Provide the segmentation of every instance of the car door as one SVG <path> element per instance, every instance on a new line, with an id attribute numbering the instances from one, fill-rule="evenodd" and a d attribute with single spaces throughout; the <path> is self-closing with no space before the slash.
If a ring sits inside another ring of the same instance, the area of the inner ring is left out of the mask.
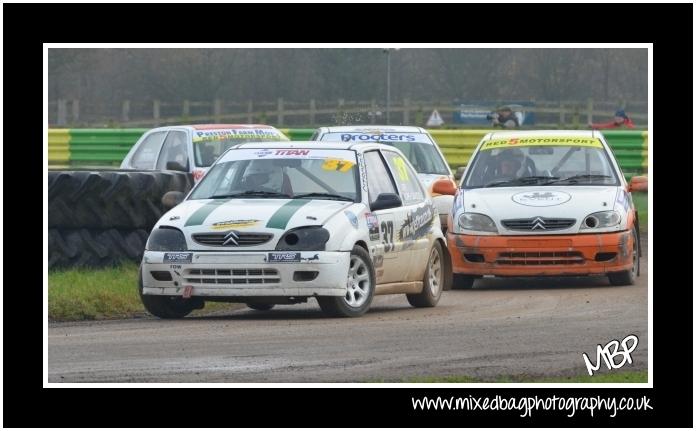
<path id="1" fill-rule="evenodd" d="M 382 150 L 385 159 L 399 191 L 403 206 L 394 212 L 394 236 L 397 249 L 400 253 L 400 260 L 408 265 L 402 271 L 403 281 L 417 281 L 422 279 L 424 266 L 427 262 L 430 242 L 429 234 L 433 221 L 437 215 L 432 205 L 427 199 L 427 195 L 415 171 L 402 155 L 394 151 Z"/>
<path id="2" fill-rule="evenodd" d="M 403 281 L 403 266 L 399 263 L 400 257 L 395 242 L 395 214 L 401 212 L 400 207 L 373 211 L 367 215 L 367 221 L 369 232 L 369 243 L 378 284 Z M 399 193 L 383 158 L 378 150 L 364 152 L 364 157 L 368 190 L 368 200 L 371 207 L 380 193 Z"/>

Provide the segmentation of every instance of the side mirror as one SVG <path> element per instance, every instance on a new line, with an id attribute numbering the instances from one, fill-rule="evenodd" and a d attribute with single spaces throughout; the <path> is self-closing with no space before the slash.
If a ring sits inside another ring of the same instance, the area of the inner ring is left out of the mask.
<path id="1" fill-rule="evenodd" d="M 188 172 L 187 168 L 176 161 L 168 161 L 166 164 L 166 169 L 169 170 Z"/>
<path id="2" fill-rule="evenodd" d="M 648 191 L 648 176 L 633 176 L 629 184 L 629 192 L 644 192 Z"/>
<path id="3" fill-rule="evenodd" d="M 182 202 L 184 198 L 184 193 L 177 191 L 170 191 L 165 193 L 161 200 L 162 204 L 167 211 L 173 208 Z"/>
<path id="4" fill-rule="evenodd" d="M 377 198 L 371 205 L 371 210 L 374 211 L 385 209 L 396 208 L 402 206 L 402 201 L 398 194 L 392 193 L 380 193 Z"/>
<path id="5" fill-rule="evenodd" d="M 466 169 L 466 166 L 462 166 L 458 167 L 454 175 L 456 180 L 459 181 L 463 175 Z"/>
<path id="6" fill-rule="evenodd" d="M 451 179 L 447 178 L 442 178 L 435 181 L 432 186 L 432 193 L 442 195 L 450 195 L 454 196 L 456 193 L 456 186 Z"/>

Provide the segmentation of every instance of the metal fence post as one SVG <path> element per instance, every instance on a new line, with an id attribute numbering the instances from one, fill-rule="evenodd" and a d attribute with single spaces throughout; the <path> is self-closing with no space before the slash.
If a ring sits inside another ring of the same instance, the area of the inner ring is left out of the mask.
<path id="1" fill-rule="evenodd" d="M 130 105 L 130 101 L 125 99 L 122 103 L 121 116 L 123 122 L 128 122 L 129 120 Z"/>
<path id="2" fill-rule="evenodd" d="M 154 100 L 153 103 L 153 122 L 155 126 L 159 126 L 160 122 L 160 101 L 158 100 Z"/>
<path id="3" fill-rule="evenodd" d="M 277 101 L 277 124 L 278 126 L 282 126 L 284 122 L 283 100 L 283 98 L 278 98 Z"/>
<path id="4" fill-rule="evenodd" d="M 190 104 L 189 100 L 184 100 L 183 102 L 182 111 L 182 115 L 184 118 L 188 118 L 190 115 Z"/>
<path id="5" fill-rule="evenodd" d="M 67 121 L 67 105 L 66 100 L 60 98 L 57 102 L 57 111 L 58 109 L 57 118 L 57 125 L 61 125 L 62 126 L 66 125 Z"/>
<path id="6" fill-rule="evenodd" d="M 588 98 L 587 105 L 587 123 L 590 124 L 593 122 L 593 100 L 592 98 Z"/>
<path id="7" fill-rule="evenodd" d="M 408 98 L 403 99 L 403 109 L 404 107 L 403 116 L 403 125 L 409 125 L 410 115 L 410 102 Z"/>
<path id="8" fill-rule="evenodd" d="M 248 124 L 252 124 L 253 122 L 253 102 L 252 100 L 248 100 L 247 107 L 247 122 Z"/>
<path id="9" fill-rule="evenodd" d="M 315 123 L 316 105 L 315 99 L 311 99 L 310 101 L 310 105 L 309 109 L 310 111 L 309 116 L 309 120 L 310 126 L 314 127 Z"/>
<path id="10" fill-rule="evenodd" d="M 73 99 L 72 104 L 72 123 L 74 124 L 78 123 L 79 119 L 79 100 L 77 99 Z"/>
<path id="11" fill-rule="evenodd" d="M 565 108 L 563 103 L 560 103 L 559 108 L 559 126 L 562 128 L 564 126 L 565 122 Z"/>
<path id="12" fill-rule="evenodd" d="M 216 98 L 214 101 L 214 121 L 215 123 L 219 123 L 221 122 L 222 108 L 222 102 L 221 100 Z"/>

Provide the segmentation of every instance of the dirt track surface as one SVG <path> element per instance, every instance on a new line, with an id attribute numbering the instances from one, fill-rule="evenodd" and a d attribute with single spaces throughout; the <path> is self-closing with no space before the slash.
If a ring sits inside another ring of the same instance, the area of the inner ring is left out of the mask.
<path id="1" fill-rule="evenodd" d="M 646 253 L 641 261 L 641 274 L 635 287 L 611 287 L 606 278 L 515 279 L 478 279 L 473 290 L 456 290 L 445 292 L 437 308 L 415 309 L 409 306 L 404 295 L 377 297 L 368 313 L 358 319 L 324 319 L 314 299 L 303 305 L 279 306 L 265 313 L 244 308 L 211 316 L 166 321 L 153 318 L 100 322 L 49 324 L 48 366 L 49 382 L 333 382 L 396 381 L 417 376 L 466 375 L 481 378 L 493 378 L 499 375 L 575 375 L 587 373 L 581 353 L 587 352 L 594 363 L 597 346 L 633 334 L 639 337 L 639 345 L 632 355 L 633 365 L 621 369 L 648 369 L 648 269 Z"/>

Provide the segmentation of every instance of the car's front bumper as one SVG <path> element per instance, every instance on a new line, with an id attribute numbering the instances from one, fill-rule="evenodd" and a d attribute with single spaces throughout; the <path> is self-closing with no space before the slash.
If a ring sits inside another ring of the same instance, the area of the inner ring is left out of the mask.
<path id="1" fill-rule="evenodd" d="M 190 261 L 164 262 L 165 252 L 146 251 L 143 258 L 142 270 L 143 282 L 143 295 L 183 295 L 186 287 L 191 286 L 191 296 L 208 297 L 253 297 L 264 296 L 287 297 L 331 296 L 345 296 L 350 256 L 349 252 L 300 252 L 300 262 L 269 262 L 269 252 L 191 252 Z M 309 281 L 313 273 L 317 274 Z"/>
<path id="2" fill-rule="evenodd" d="M 610 233 L 565 235 L 489 236 L 466 235 L 447 233 L 448 246 L 452 259 L 454 273 L 475 275 L 526 276 L 601 275 L 631 269 L 633 264 L 633 237 L 629 231 Z"/>

